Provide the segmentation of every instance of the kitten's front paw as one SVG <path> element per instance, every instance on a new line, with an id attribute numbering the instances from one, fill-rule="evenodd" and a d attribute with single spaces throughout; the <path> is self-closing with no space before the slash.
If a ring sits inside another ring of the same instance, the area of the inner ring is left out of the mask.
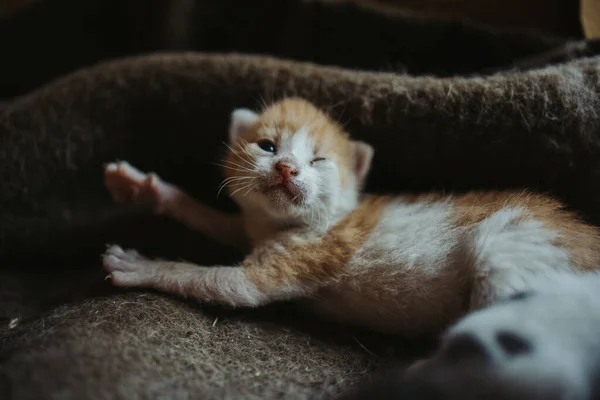
<path id="1" fill-rule="evenodd" d="M 120 246 L 111 245 L 102 256 L 104 270 L 109 273 L 108 278 L 110 278 L 114 286 L 128 287 L 141 286 L 150 284 L 155 274 L 154 262 L 142 256 L 136 250 L 123 250 Z"/>
<path id="2" fill-rule="evenodd" d="M 119 162 L 106 165 L 104 173 L 105 177 L 105 185 L 116 203 L 134 203 L 148 205 L 152 207 L 156 213 L 162 213 L 164 207 L 163 194 L 161 191 L 161 180 L 156 174 L 152 173 L 147 174 L 140 171 L 126 162 Z"/>

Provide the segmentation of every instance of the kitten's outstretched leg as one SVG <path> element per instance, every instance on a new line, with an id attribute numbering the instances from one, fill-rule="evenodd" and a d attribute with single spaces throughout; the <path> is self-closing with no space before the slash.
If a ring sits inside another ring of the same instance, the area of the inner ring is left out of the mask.
<path id="1" fill-rule="evenodd" d="M 187 194 L 175 186 L 163 181 L 154 173 L 143 173 L 126 162 L 110 163 L 105 167 L 105 185 L 115 201 L 119 203 L 129 202 L 151 206 L 155 213 L 167 215 L 193 229 L 203 233 L 218 242 L 244 249 L 246 243 L 245 233 L 239 216 L 226 214 L 207 207 L 195 201 Z"/>
<path id="2" fill-rule="evenodd" d="M 203 267 L 188 263 L 147 259 L 133 251 L 125 251 L 117 246 L 110 247 L 103 256 L 104 269 L 110 273 L 114 285 L 125 287 L 148 287 L 176 295 L 231 305 L 257 306 L 278 300 L 308 297 L 323 287 L 336 281 L 345 273 L 349 261 L 372 230 L 368 227 L 379 221 L 379 214 L 372 210 L 380 210 L 385 203 L 385 198 L 377 198 L 364 202 L 352 213 L 327 232 L 324 237 L 300 230 L 291 230 L 262 243 L 251 252 L 239 266 L 223 266 Z M 364 215 L 370 216 L 366 225 Z"/>
<path id="3" fill-rule="evenodd" d="M 148 259 L 133 250 L 124 251 L 121 247 L 113 245 L 109 247 L 103 256 L 103 265 L 114 285 L 121 287 L 141 287 L 152 288 L 175 295 L 232 306 L 254 307 L 280 299 L 290 298 L 296 295 L 306 295 L 310 289 L 291 284 L 283 284 L 277 287 L 272 286 L 265 290 L 265 282 L 273 271 L 263 270 L 256 273 L 259 269 L 252 266 L 225 266 L 203 267 L 189 263 Z"/>

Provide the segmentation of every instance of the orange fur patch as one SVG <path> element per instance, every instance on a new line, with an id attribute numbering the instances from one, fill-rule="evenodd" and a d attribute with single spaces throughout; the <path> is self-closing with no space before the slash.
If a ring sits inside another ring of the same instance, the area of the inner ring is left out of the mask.
<path id="1" fill-rule="evenodd" d="M 247 269 L 249 278 L 261 291 L 266 292 L 286 284 L 306 284 L 312 282 L 323 282 L 329 279 L 334 279 L 342 274 L 349 260 L 364 243 L 379 221 L 383 210 L 390 198 L 373 196 L 366 199 L 354 210 L 326 233 L 323 237 L 303 244 L 294 243 L 291 239 L 285 238 L 277 243 L 283 247 L 283 251 L 273 251 L 274 247 L 266 244 L 258 248 L 243 262 L 243 266 Z"/>

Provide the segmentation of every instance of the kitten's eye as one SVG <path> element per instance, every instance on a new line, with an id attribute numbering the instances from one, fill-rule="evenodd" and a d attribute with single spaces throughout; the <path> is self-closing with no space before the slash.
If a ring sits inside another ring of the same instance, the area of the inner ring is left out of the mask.
<path id="1" fill-rule="evenodd" d="M 322 157 L 318 157 L 316 158 L 311 161 L 311 165 L 315 163 L 320 161 L 324 161 L 326 159 Z"/>
<path id="2" fill-rule="evenodd" d="M 257 142 L 257 145 L 263 150 L 271 153 L 275 153 L 276 152 L 276 148 L 274 143 L 270 140 L 266 139 L 262 139 Z"/>

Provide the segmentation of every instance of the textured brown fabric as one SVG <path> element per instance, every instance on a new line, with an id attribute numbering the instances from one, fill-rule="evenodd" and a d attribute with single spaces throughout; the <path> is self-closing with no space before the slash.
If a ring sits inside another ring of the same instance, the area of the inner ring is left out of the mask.
<path id="1" fill-rule="evenodd" d="M 249 27 L 242 2 L 204 3 L 202 32 L 196 38 L 199 48 L 215 50 L 241 49 L 348 67 L 343 68 L 237 54 L 159 54 L 106 63 L 67 76 L 0 106 L 0 399 L 299 398 L 329 397 L 391 360 L 410 360 L 409 350 L 421 353 L 422 349 L 388 338 L 328 325 L 297 313 L 287 304 L 253 312 L 215 309 L 157 294 L 112 290 L 103 279 L 98 257 L 107 242 L 137 248 L 150 255 L 180 257 L 207 265 L 226 262 L 240 257 L 167 220 L 152 217 L 142 210 L 114 206 L 102 186 L 102 164 L 122 158 L 145 170 L 153 170 L 211 205 L 231 210 L 230 202 L 215 197 L 220 178 L 217 166 L 231 109 L 241 106 L 258 106 L 261 97 L 268 101 L 287 95 L 301 95 L 330 111 L 355 137 L 371 142 L 377 150 L 368 189 L 379 192 L 524 187 L 553 192 L 596 222 L 600 221 L 598 175 L 600 58 L 583 59 L 541 70 L 503 72 L 495 76 L 441 78 L 398 74 L 384 62 L 398 42 L 397 57 L 422 73 L 434 71 L 441 56 L 417 48 L 439 48 L 442 55 L 446 44 L 424 34 L 429 23 L 418 19 L 404 42 L 395 39 L 406 36 L 405 26 L 395 19 L 388 22 L 354 8 L 334 9 L 311 5 L 310 12 L 293 14 L 295 25 L 265 26 L 245 38 L 232 27 Z M 437 37 L 464 38 L 474 53 L 472 60 L 447 52 L 441 75 L 480 71 L 485 66 L 501 68 L 520 58 L 565 43 L 542 38 L 521 41 L 523 36 L 507 36 L 445 23 L 438 25 Z M 391 40 L 369 48 L 374 39 L 355 46 L 340 39 L 358 36 L 352 22 L 358 18 L 380 28 L 376 35 L 390 34 Z M 302 42 L 300 33 L 288 48 L 278 35 L 282 28 L 305 33 L 310 40 Z M 333 14 L 341 16 L 331 32 L 323 23 Z M 307 32 L 307 14 L 322 22 Z M 225 13 L 233 3 L 240 13 Z M 260 37 L 274 37 L 273 41 L 256 42 Z M 370 72 L 348 69 L 358 66 Z"/>
<path id="2" fill-rule="evenodd" d="M 395 359 L 411 359 L 417 348 L 408 353 L 405 344 L 393 338 L 345 329 L 305 317 L 287 305 L 277 305 L 252 312 L 210 308 L 166 296 L 143 292 L 119 294 L 102 286 L 99 269 L 95 273 L 64 274 L 58 279 L 56 272 L 20 275 L 0 273 L 1 306 L 0 311 L 0 397 L 4 399 L 151 399 L 158 398 L 181 399 L 196 398 L 201 399 L 330 398 L 379 367 Z M 43 304 L 53 310 L 39 318 L 32 318 L 32 313 L 39 312 L 40 303 L 76 297 L 84 293 L 88 298 L 54 308 L 57 304 Z"/>
<path id="3" fill-rule="evenodd" d="M 10 333 L 10 347 L 4 349 L 3 355 L 10 354 L 0 367 L 0 376 L 12 387 L 5 387 L 3 398 L 33 399 L 56 398 L 62 393 L 71 398 L 118 399 L 183 398 L 272 398 L 280 396 L 296 399 L 329 397 L 338 393 L 341 388 L 362 377 L 381 361 L 359 346 L 366 346 L 355 336 L 347 332 L 334 331 L 320 334 L 287 326 L 280 321 L 276 324 L 259 319 L 200 311 L 197 307 L 154 294 L 127 294 L 88 300 L 74 306 L 58 308 L 44 318 L 15 328 Z"/>
<path id="4" fill-rule="evenodd" d="M 109 220 L 118 210 L 107 208 L 109 203 L 100 178 L 102 163 L 119 158 L 128 160 L 143 169 L 153 170 L 212 203 L 220 177 L 216 166 L 225 136 L 229 113 L 235 107 L 257 105 L 260 97 L 268 99 L 289 95 L 305 96 L 343 120 L 352 134 L 373 144 L 377 150 L 368 189 L 376 191 L 524 187 L 554 192 L 592 217 L 597 217 L 597 132 L 598 126 L 597 59 L 590 59 L 544 70 L 469 79 L 416 78 L 402 75 L 350 71 L 260 57 L 188 54 L 184 55 L 158 55 L 102 65 L 73 75 L 9 105 L 0 117 L 0 168 L 5 178 L 1 198 L 2 252 L 15 251 L 25 242 L 29 248 L 38 240 L 56 239 L 58 228 L 77 224 L 85 227 Z M 96 207 L 91 215 L 85 208 Z M 25 223 L 39 217 L 36 224 Z"/>

